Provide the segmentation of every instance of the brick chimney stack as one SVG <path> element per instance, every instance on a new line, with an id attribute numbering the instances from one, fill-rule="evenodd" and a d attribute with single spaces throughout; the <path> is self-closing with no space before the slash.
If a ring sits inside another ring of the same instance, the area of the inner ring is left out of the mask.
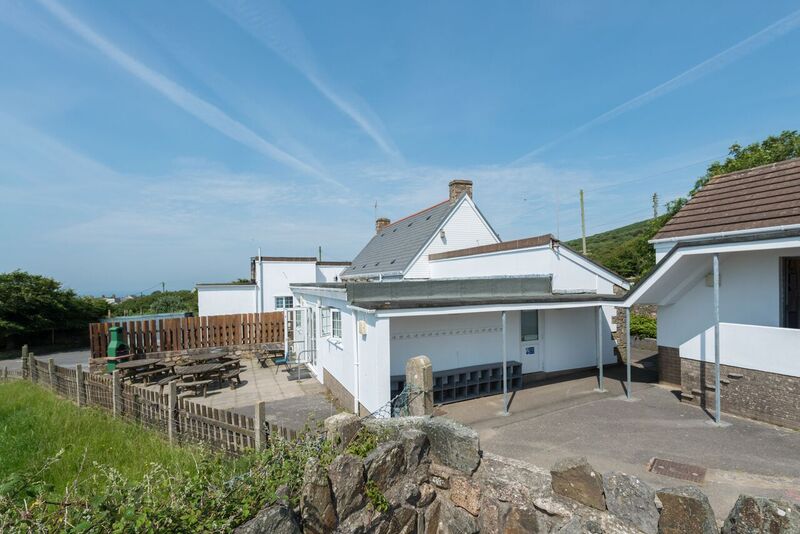
<path id="1" fill-rule="evenodd" d="M 391 222 L 389 218 L 382 217 L 377 219 L 376 220 L 375 225 L 376 233 L 380 233 L 383 229 L 391 224 Z"/>
<path id="2" fill-rule="evenodd" d="M 470 180 L 456 179 L 449 182 L 449 199 L 451 204 L 455 202 L 464 192 L 471 198 L 473 193 L 473 182 Z"/>

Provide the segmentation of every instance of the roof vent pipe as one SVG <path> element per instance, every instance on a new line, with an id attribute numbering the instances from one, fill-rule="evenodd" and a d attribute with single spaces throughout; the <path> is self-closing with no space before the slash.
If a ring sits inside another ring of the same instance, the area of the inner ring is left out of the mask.
<path id="1" fill-rule="evenodd" d="M 471 199 L 473 195 L 473 182 L 470 180 L 456 179 L 449 182 L 449 200 L 451 204 L 458 200 L 463 193 L 466 193 Z"/>
<path id="2" fill-rule="evenodd" d="M 383 217 L 376 219 L 375 224 L 376 233 L 380 233 L 383 229 L 391 224 L 391 223 L 390 219 Z"/>

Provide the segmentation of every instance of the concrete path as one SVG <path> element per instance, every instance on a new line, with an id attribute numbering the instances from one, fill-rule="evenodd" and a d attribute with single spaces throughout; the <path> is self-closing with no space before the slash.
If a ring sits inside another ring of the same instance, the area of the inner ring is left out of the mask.
<path id="1" fill-rule="evenodd" d="M 649 473 L 646 468 L 653 457 L 699 465 L 708 469 L 705 482 L 699 485 L 709 497 L 718 517 L 724 519 L 740 493 L 786 498 L 800 503 L 800 432 L 793 431 L 727 415 L 722 418 L 733 425 L 721 428 L 709 425 L 710 417 L 700 408 L 680 403 L 675 393 L 668 388 L 646 382 L 649 373 L 640 368 L 633 389 L 635 402 L 624 401 L 622 382 L 615 379 L 606 379 L 607 394 L 594 392 L 598 379 L 591 375 L 543 385 L 517 392 L 512 401 L 509 416 L 498 415 L 502 408 L 502 395 L 439 407 L 439 412 L 478 429 L 483 450 L 548 467 L 559 459 L 570 456 L 584 456 L 600 471 L 621 471 L 641 477 L 655 488 L 685 485 L 689 482 Z M 625 368 L 608 370 L 612 376 L 620 376 Z"/>
<path id="2" fill-rule="evenodd" d="M 74 368 L 78 363 L 83 364 L 86 369 L 88 366 L 90 353 L 89 349 L 54 353 L 43 355 L 36 355 L 37 360 L 46 361 L 50 358 L 54 358 L 56 364 L 63 367 L 69 367 Z M 22 362 L 20 358 L 0 361 L 0 368 L 7 366 L 9 370 L 22 368 Z"/>

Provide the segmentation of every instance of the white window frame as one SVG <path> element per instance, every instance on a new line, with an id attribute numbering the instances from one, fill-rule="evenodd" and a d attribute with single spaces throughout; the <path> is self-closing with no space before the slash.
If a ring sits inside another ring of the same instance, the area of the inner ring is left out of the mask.
<path id="1" fill-rule="evenodd" d="M 342 333 L 341 310 L 335 308 L 331 308 L 331 337 L 335 339 L 341 339 Z"/>
<path id="2" fill-rule="evenodd" d="M 294 307 L 294 300 L 293 296 L 275 296 L 274 299 L 275 305 L 275 309 L 286 309 Z M 292 302 L 287 303 L 287 298 Z"/>
<path id="3" fill-rule="evenodd" d="M 320 307 L 320 314 L 321 336 L 324 337 L 329 337 L 332 335 L 331 312 L 331 307 Z"/>

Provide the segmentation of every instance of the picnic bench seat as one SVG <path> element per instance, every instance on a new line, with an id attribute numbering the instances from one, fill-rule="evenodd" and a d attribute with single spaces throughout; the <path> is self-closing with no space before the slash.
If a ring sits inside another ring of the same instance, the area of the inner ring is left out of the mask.
<path id="1" fill-rule="evenodd" d="M 232 369 L 223 373 L 222 378 L 226 380 L 230 381 L 230 385 L 231 389 L 236 389 L 233 381 L 235 379 L 237 385 L 241 385 L 241 380 L 240 376 L 242 369 L 237 367 L 237 368 Z"/>
<path id="2" fill-rule="evenodd" d="M 158 368 L 136 374 L 136 378 L 142 378 L 145 384 L 149 384 L 151 380 L 158 377 L 159 375 L 163 375 L 169 373 L 169 369 L 165 367 L 160 367 L 162 368 Z"/>
<path id="3" fill-rule="evenodd" d="M 202 391 L 203 397 L 207 397 L 207 391 L 208 385 L 212 383 L 212 380 L 199 380 L 195 381 L 181 381 L 177 382 L 176 386 L 179 393 L 183 390 L 189 389 L 194 391 L 195 397 Z"/>
<path id="4" fill-rule="evenodd" d="M 171 382 L 177 380 L 179 377 L 176 375 L 169 375 L 159 380 L 159 381 L 155 384 L 159 386 L 160 390 L 160 394 L 163 395 L 163 391 L 165 386 L 169 385 Z"/>

